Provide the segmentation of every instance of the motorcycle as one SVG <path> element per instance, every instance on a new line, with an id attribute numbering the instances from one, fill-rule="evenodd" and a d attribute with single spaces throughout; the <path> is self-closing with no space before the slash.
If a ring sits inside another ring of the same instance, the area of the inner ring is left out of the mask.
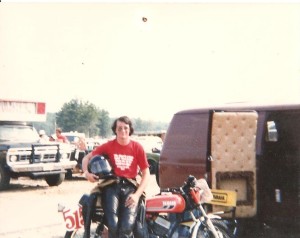
<path id="1" fill-rule="evenodd" d="M 207 183 L 204 179 L 197 180 L 194 176 L 190 175 L 181 187 L 175 188 L 162 189 L 159 194 L 145 200 L 145 210 L 141 209 L 138 215 L 141 219 L 140 222 L 144 223 L 143 226 L 147 228 L 147 233 L 146 237 L 153 238 L 235 238 L 236 222 L 234 219 L 232 224 L 228 224 L 228 219 L 222 219 L 219 215 L 211 213 L 207 213 L 203 205 L 204 203 L 209 202 L 212 198 L 212 194 Z M 75 209 L 67 208 L 59 204 L 58 211 L 62 213 L 64 220 L 66 229 L 65 238 L 69 238 L 82 237 L 84 232 L 83 224 L 82 207 L 80 203 Z M 93 217 L 91 229 L 92 233 L 90 237 L 99 238 L 107 237 L 103 211 L 98 201 Z"/>

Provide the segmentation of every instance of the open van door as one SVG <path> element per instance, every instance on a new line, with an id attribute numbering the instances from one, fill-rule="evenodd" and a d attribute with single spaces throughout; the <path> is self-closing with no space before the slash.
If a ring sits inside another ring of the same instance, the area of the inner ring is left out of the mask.
<path id="1" fill-rule="evenodd" d="M 256 175 L 256 145 L 257 121 L 258 115 L 256 111 L 248 112 L 222 112 L 213 112 L 212 123 L 211 150 L 211 163 L 212 185 L 212 189 L 232 190 L 237 192 L 237 198 L 236 217 L 252 217 L 256 215 L 257 211 L 257 198 Z M 213 210 L 215 211 L 222 210 L 222 208 L 214 205 Z"/>
<path id="2" fill-rule="evenodd" d="M 266 223 L 271 223 L 284 221 L 288 224 L 296 224 L 297 229 L 299 229 L 300 221 L 300 149 L 300 110 L 288 111 L 276 111 L 268 112 L 264 125 L 264 135 L 262 141 L 262 151 L 258 158 L 260 164 L 258 177 L 260 182 L 258 186 L 260 206 L 259 205 L 260 217 Z"/>

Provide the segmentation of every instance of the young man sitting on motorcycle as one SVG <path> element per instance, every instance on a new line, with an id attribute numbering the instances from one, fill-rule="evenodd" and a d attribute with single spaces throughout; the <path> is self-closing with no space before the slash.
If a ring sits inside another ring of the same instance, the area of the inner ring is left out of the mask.
<path id="1" fill-rule="evenodd" d="M 112 126 L 113 133 L 117 136 L 115 139 L 99 146 L 83 158 L 82 166 L 86 179 L 91 182 L 95 182 L 99 181 L 99 177 L 94 174 L 88 172 L 88 163 L 95 155 L 106 155 L 112 168 L 115 179 L 110 183 L 101 189 L 101 196 L 105 219 L 110 238 L 129 238 L 133 237 L 133 231 L 136 219 L 138 206 L 141 195 L 143 194 L 150 178 L 149 167 L 144 149 L 138 142 L 131 140 L 130 136 L 132 135 L 134 131 L 131 120 L 126 115 L 115 120 Z M 90 229 L 92 209 L 95 205 L 96 200 L 95 189 L 94 189 L 90 197 L 87 207 L 83 206 L 84 225 L 85 231 L 84 237 L 90 237 Z M 140 169 L 141 173 L 141 182 L 136 186 L 136 177 Z M 98 192 L 100 187 L 99 185 Z"/>

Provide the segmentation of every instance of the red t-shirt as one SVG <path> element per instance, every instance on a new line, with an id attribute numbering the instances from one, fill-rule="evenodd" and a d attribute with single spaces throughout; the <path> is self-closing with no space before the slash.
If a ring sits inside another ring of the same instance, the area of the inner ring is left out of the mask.
<path id="1" fill-rule="evenodd" d="M 114 175 L 127 178 L 135 178 L 138 172 L 138 168 L 143 170 L 149 167 L 145 151 L 140 143 L 131 140 L 129 144 L 125 146 L 119 144 L 116 139 L 115 139 L 99 146 L 92 151 L 92 156 L 99 155 L 106 155 L 109 157 L 110 163 L 114 171 Z"/>

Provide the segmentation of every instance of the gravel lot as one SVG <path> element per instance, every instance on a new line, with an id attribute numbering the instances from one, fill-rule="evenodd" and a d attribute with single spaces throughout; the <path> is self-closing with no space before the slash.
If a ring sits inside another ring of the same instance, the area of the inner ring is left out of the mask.
<path id="1" fill-rule="evenodd" d="M 10 188 L 8 190 L 0 192 L 0 209 L 1 213 L 0 220 L 0 238 L 34 238 L 38 237 L 49 238 L 64 238 L 65 230 L 62 214 L 57 212 L 58 202 L 71 207 L 75 207 L 83 193 L 88 193 L 96 185 L 88 182 L 81 176 L 75 176 L 70 180 L 65 180 L 59 187 L 49 187 L 44 180 L 32 180 L 25 178 L 20 178 L 16 180 L 12 180 Z M 160 191 L 153 175 L 147 190 L 147 196 L 151 196 Z"/>
<path id="2" fill-rule="evenodd" d="M 10 188 L 8 190 L 0 192 L 0 209 L 1 213 L 0 220 L 0 238 L 63 238 L 65 233 L 65 228 L 62 214 L 57 212 L 58 203 L 64 204 L 68 207 L 76 207 L 81 195 L 89 192 L 96 185 L 88 182 L 81 176 L 75 176 L 70 180 L 65 180 L 59 187 L 49 187 L 44 180 L 32 180 L 25 178 L 20 178 L 17 180 L 12 180 Z M 277 229 L 270 230 L 263 234 L 255 231 L 249 227 L 242 236 L 244 238 L 250 238 L 254 237 L 265 238 L 269 237 L 276 238 L 293 238 L 300 237 L 300 235 L 297 231 L 292 233 L 283 231 L 283 227 L 277 227 Z M 147 190 L 147 196 L 150 197 L 159 192 L 159 188 L 156 183 L 155 176 L 152 175 L 150 183 Z"/>

